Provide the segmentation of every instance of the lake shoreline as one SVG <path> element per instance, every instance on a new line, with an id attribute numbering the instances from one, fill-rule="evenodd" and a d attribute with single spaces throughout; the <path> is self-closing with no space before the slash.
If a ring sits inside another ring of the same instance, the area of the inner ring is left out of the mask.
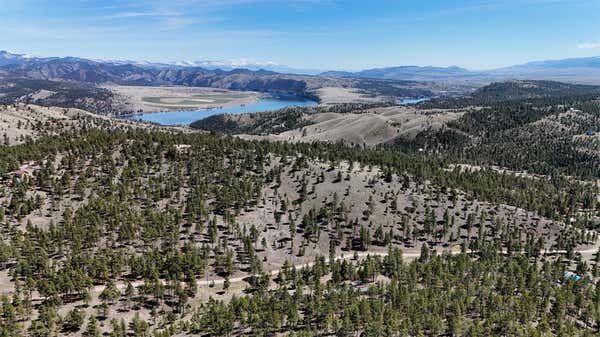
<path id="1" fill-rule="evenodd" d="M 265 97 L 259 97 L 246 104 L 223 104 L 222 106 L 202 108 L 192 109 L 177 109 L 154 111 L 144 111 L 125 114 L 119 115 L 118 118 L 128 119 L 132 117 L 143 115 L 159 114 L 168 113 L 174 113 L 192 111 L 208 111 L 218 109 L 230 108 L 235 107 L 242 107 L 248 105 L 256 104 L 258 102 Z"/>
<path id="2" fill-rule="evenodd" d="M 136 113 L 118 116 L 121 119 L 148 122 L 166 126 L 171 126 L 180 125 L 187 126 L 194 122 L 214 115 L 225 114 L 231 114 L 254 113 L 279 110 L 287 107 L 300 106 L 315 106 L 319 104 L 318 102 L 300 97 L 282 96 L 276 96 L 264 94 L 260 97 L 257 97 L 254 102 L 250 104 L 234 105 L 224 105 L 220 107 L 189 110 L 174 110 Z"/>

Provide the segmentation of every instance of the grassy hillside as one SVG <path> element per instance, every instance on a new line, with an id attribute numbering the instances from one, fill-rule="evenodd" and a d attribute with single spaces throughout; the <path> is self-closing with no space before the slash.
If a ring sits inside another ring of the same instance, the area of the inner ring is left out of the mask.
<path id="1" fill-rule="evenodd" d="M 329 106 L 301 107 L 291 107 L 269 112 L 229 115 L 225 114 L 212 116 L 195 122 L 190 125 L 192 128 L 207 131 L 228 134 L 246 134 L 259 135 L 278 134 L 287 131 L 304 127 L 313 123 L 305 117 L 313 115 L 332 112 L 335 113 L 349 113 L 347 112 L 359 113 L 370 108 L 388 106 L 392 103 L 348 103 Z"/>

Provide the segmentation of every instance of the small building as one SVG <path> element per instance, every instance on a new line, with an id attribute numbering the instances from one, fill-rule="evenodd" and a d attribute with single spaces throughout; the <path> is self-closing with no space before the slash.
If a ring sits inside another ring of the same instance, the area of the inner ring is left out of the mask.
<path id="1" fill-rule="evenodd" d="M 590 131 L 589 129 L 586 133 L 587 136 L 594 136 L 595 134 L 595 132 L 594 131 L 590 129 Z"/>

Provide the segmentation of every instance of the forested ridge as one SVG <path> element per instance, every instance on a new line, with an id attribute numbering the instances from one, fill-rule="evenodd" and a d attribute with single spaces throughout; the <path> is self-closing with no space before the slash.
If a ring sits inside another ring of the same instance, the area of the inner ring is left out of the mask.
<path id="1" fill-rule="evenodd" d="M 519 86 L 522 94 L 512 94 L 512 87 L 521 82 L 492 85 L 480 91 L 487 94 L 474 94 L 472 98 L 428 102 L 422 103 L 421 108 L 443 107 L 452 109 L 469 107 L 470 111 L 457 120 L 449 122 L 444 128 L 437 130 L 425 130 L 412 140 L 399 139 L 396 145 L 401 149 L 415 152 L 420 148 L 425 148 L 429 152 L 456 162 L 488 166 L 493 165 L 550 176 L 569 175 L 587 179 L 600 177 L 600 143 L 596 135 L 600 133 L 600 105 L 598 98 L 597 87 L 572 85 L 554 82 L 542 82 L 553 89 L 547 92 L 537 87 Z M 538 94 L 539 90 L 547 95 Z"/>
<path id="2" fill-rule="evenodd" d="M 592 335 L 598 331 L 597 263 L 583 258 L 577 251 L 595 250 L 598 208 L 596 186 L 567 178 L 535 179 L 488 170 L 474 172 L 448 168 L 449 162 L 431 156 L 405 154 L 391 148 L 368 150 L 337 144 L 299 144 L 247 141 L 228 136 L 118 129 L 110 130 L 91 129 L 40 138 L 20 145 L 0 147 L 0 220 L 1 226 L 0 269 L 13 288 L 0 304 L 0 335 L 14 336 L 83 335 L 173 336 L 178 334 L 239 335 L 437 336 L 446 334 L 471 336 Z M 335 256 L 389 251 L 387 257 L 335 260 Z M 420 253 L 415 261 L 404 261 L 398 249 Z M 585 278 L 577 282 L 565 276 L 567 269 Z M 198 285 L 205 279 L 225 280 L 219 285 Z M 14 174 L 27 162 L 32 174 Z M 300 271 L 301 261 L 314 261 L 310 268 Z M 464 253 L 439 254 L 455 246 Z M 245 286 L 228 281 L 246 276 Z M 272 278 L 268 271 L 282 269 Z"/>
<path id="3" fill-rule="evenodd" d="M 556 101 L 569 102 L 587 100 L 591 97 L 597 97 L 600 93 L 600 86 L 567 83 L 552 81 L 528 80 L 521 80 L 517 81 L 509 81 L 495 82 L 475 90 L 472 94 L 454 98 L 442 98 L 420 103 L 421 107 L 454 108 L 472 106 L 486 106 L 500 103 L 503 105 L 507 102 L 528 100 L 532 102 L 558 102 Z"/>

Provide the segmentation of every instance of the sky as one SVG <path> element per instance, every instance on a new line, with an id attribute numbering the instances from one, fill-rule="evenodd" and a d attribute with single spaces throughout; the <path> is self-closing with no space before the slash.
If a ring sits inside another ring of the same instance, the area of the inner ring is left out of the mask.
<path id="1" fill-rule="evenodd" d="M 0 0 L 0 49 L 37 56 L 73 56 L 97 59 L 142 60 L 165 62 L 185 60 L 248 60 L 256 62 L 270 62 L 305 69 L 356 70 L 378 67 L 405 65 L 459 66 L 471 69 L 489 69 L 531 61 L 600 55 L 600 0 L 317 0 Z"/>

